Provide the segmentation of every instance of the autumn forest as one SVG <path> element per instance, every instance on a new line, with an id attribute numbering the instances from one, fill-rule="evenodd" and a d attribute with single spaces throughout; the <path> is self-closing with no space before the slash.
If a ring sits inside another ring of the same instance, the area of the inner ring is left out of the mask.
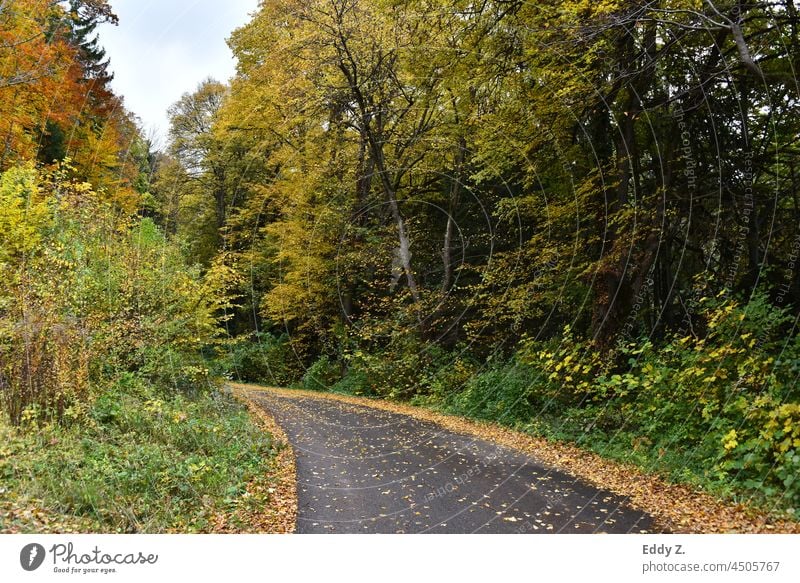
<path id="1" fill-rule="evenodd" d="M 800 62 L 800 18 L 793 0 L 543 0 L 262 0 L 248 22 L 227 39 L 237 64 L 235 77 L 192 86 L 169 110 L 168 144 L 156 145 L 111 87 L 113 69 L 95 29 L 104 22 L 123 26 L 106 0 L 0 0 L 0 532 L 233 532 L 270 529 L 280 511 L 274 504 L 277 440 L 230 391 L 229 383 L 250 383 L 393 402 L 502 426 L 550 442 L 563 443 L 792 525 L 800 509 L 800 102 L 796 68 Z"/>

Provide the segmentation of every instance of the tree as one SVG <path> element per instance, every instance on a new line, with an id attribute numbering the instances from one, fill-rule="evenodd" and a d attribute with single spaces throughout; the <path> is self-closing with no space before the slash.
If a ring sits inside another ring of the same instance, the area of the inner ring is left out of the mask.
<path id="1" fill-rule="evenodd" d="M 218 190 L 229 198 L 216 223 L 248 278 L 254 326 L 282 326 L 293 332 L 305 329 L 307 349 L 337 355 L 348 342 L 392 343 L 388 330 L 452 347 L 467 339 L 480 354 L 506 344 L 512 349 L 521 335 L 558 336 L 567 323 L 609 352 L 622 339 L 642 334 L 664 335 L 702 321 L 691 306 L 700 293 L 746 293 L 768 278 L 770 287 L 789 276 L 794 301 L 798 279 L 788 268 L 796 208 L 796 101 L 788 74 L 797 51 L 794 3 L 666 1 L 652 2 L 452 2 L 361 0 L 327 2 L 284 0 L 264 4 L 250 23 L 233 34 L 230 43 L 240 65 L 229 92 L 202 117 L 200 150 L 186 149 L 183 170 L 207 179 L 233 174 L 244 179 Z"/>

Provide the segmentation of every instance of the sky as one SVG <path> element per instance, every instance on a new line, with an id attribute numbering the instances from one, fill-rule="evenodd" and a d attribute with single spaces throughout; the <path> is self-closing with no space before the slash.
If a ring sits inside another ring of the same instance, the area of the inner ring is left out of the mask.
<path id="1" fill-rule="evenodd" d="M 192 92 L 201 81 L 209 76 L 225 82 L 235 73 L 235 61 L 225 41 L 234 29 L 246 23 L 257 7 L 258 0 L 111 0 L 110 4 L 119 18 L 119 26 L 105 24 L 98 27 L 101 45 L 105 48 L 115 75 L 112 85 L 116 93 L 123 96 L 126 107 L 141 119 L 146 136 L 153 132 L 159 146 L 165 146 L 168 129 L 166 109 L 186 92 Z"/>

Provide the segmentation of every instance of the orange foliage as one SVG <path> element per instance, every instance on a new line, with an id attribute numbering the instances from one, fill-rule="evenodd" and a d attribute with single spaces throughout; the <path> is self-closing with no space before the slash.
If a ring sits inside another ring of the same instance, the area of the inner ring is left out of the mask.
<path id="1" fill-rule="evenodd" d="M 132 141 L 139 138 L 137 127 L 122 105 L 122 101 L 109 88 L 105 79 L 87 79 L 79 57 L 79 49 L 70 38 L 69 16 L 63 7 L 48 0 L 9 0 L 0 10 L 0 172 L 23 161 L 39 158 L 47 164 L 55 161 L 50 154 L 41 150 L 51 129 L 56 128 L 63 136 L 62 154 L 72 159 L 80 178 L 89 182 L 126 211 L 133 211 L 138 207 L 139 198 L 133 187 L 139 169 L 128 154 Z"/>
<path id="2" fill-rule="evenodd" d="M 7 3 L 0 12 L 0 138 L 2 145 L 0 152 L 0 168 L 6 168 L 17 160 L 35 157 L 39 130 L 48 119 L 64 122 L 64 110 L 55 110 L 52 105 L 59 102 L 58 95 L 64 91 L 68 72 L 74 60 L 73 52 L 67 44 L 61 41 L 49 42 L 47 37 L 48 29 L 57 18 L 58 7 L 53 7 L 48 0 L 17 0 Z"/>

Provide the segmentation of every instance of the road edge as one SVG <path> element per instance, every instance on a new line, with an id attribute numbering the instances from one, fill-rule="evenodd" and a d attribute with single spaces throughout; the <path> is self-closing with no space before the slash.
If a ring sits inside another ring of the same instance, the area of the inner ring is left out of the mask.
<path id="1" fill-rule="evenodd" d="M 228 383 L 229 387 L 234 398 L 246 406 L 250 414 L 263 429 L 272 435 L 278 449 L 274 462 L 274 474 L 270 476 L 270 487 L 268 491 L 269 508 L 260 510 L 248 515 L 247 518 L 253 528 L 247 531 L 269 534 L 287 534 L 294 533 L 296 529 L 298 503 L 295 455 L 294 450 L 287 435 L 270 413 L 253 401 L 243 387 Z"/>

